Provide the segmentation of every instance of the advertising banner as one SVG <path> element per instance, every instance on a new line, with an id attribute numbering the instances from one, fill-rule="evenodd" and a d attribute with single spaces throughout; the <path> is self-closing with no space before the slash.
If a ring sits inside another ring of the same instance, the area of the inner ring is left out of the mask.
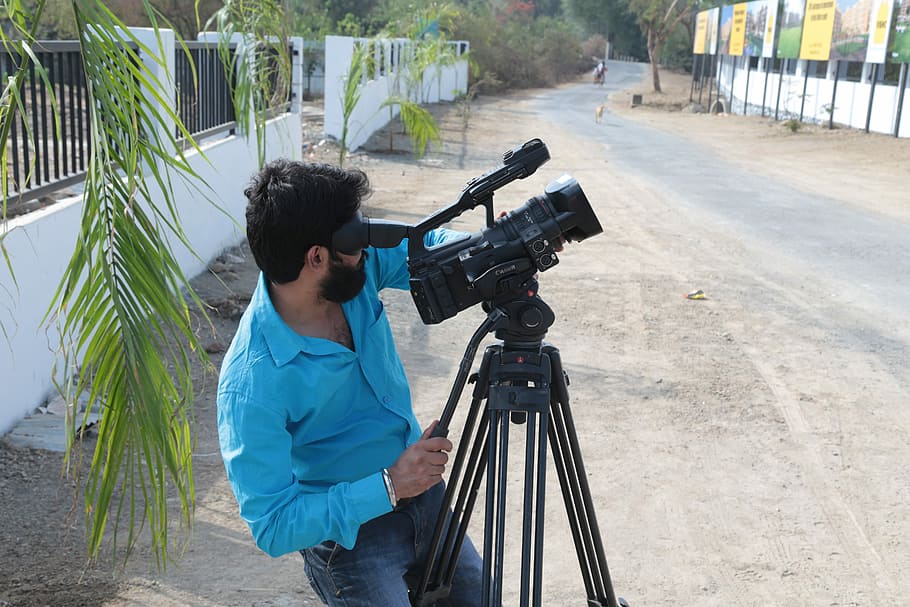
<path id="1" fill-rule="evenodd" d="M 859 62 L 865 61 L 866 53 L 870 38 L 870 26 L 874 0 L 836 0 L 836 17 L 833 30 L 829 60 L 835 61 L 839 60 Z"/>
<path id="2" fill-rule="evenodd" d="M 742 56 L 744 53 L 747 11 L 747 3 L 740 3 L 733 5 L 732 18 L 732 28 L 729 43 L 729 54 L 733 56 Z"/>
<path id="3" fill-rule="evenodd" d="M 892 61 L 904 63 L 910 62 L 910 0 L 901 0 L 898 8 L 891 45 L 889 50 Z"/>
<path id="4" fill-rule="evenodd" d="M 808 0 L 806 5 L 804 23 L 799 55 L 800 59 L 820 61 L 827 61 L 829 58 L 836 17 L 841 17 L 838 13 L 838 6 L 836 0 Z"/>
<path id="5" fill-rule="evenodd" d="M 886 60 L 888 35 L 891 29 L 891 23 L 894 5 L 892 0 L 873 0 L 869 18 L 869 35 L 865 61 L 871 63 L 883 64 Z"/>
<path id="6" fill-rule="evenodd" d="M 706 46 L 706 40 L 708 17 L 708 10 L 698 12 L 696 20 L 696 25 L 694 37 L 693 50 L 693 54 L 705 54 Z"/>
<path id="7" fill-rule="evenodd" d="M 783 12 L 780 23 L 780 32 L 777 56 L 781 58 L 794 59 L 799 57 L 801 37 L 803 27 L 804 13 L 805 7 L 804 0 L 784 0 L 784 5 Z"/>
<path id="8" fill-rule="evenodd" d="M 720 6 L 707 10 L 708 16 L 708 20 L 706 37 L 707 47 L 706 52 L 709 54 L 714 55 L 718 53 L 718 43 L 719 35 L 718 28 L 720 13 Z"/>
<path id="9" fill-rule="evenodd" d="M 778 9 L 780 6 L 780 0 L 765 0 L 766 7 L 765 32 L 765 39 L 761 51 L 762 57 L 774 57 L 774 45 L 777 41 L 777 23 Z"/>
<path id="10" fill-rule="evenodd" d="M 774 49 L 774 38 L 777 14 L 777 0 L 754 0 L 746 3 L 746 18 L 743 55 L 752 56 L 772 57 Z"/>
<path id="11" fill-rule="evenodd" d="M 733 25 L 733 12 L 734 8 L 731 4 L 720 7 L 719 41 L 717 54 L 726 55 L 730 55 L 730 41 Z"/>

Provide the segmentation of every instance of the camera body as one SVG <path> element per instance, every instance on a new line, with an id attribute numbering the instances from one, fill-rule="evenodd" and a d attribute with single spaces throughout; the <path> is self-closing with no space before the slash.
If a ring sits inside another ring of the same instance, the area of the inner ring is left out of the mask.
<path id="1" fill-rule="evenodd" d="M 546 271 L 558 263 L 557 252 L 564 242 L 577 242 L 601 232 L 602 228 L 587 199 L 575 179 L 567 174 L 551 182 L 542 195 L 533 197 L 518 208 L 493 221 L 492 192 L 511 181 L 531 175 L 550 156 L 542 140 L 533 139 L 503 154 L 503 165 L 469 181 L 456 203 L 437 212 L 413 226 L 387 221 L 365 220 L 358 216 L 333 234 L 333 246 L 340 251 L 355 250 L 369 244 L 380 247 L 396 246 L 404 237 L 408 238 L 410 289 L 416 306 L 424 324 L 437 324 L 480 302 L 494 306 L 520 297 L 528 281 L 538 272 Z M 481 205 L 487 208 L 487 228 L 466 237 L 431 248 L 424 246 L 424 235 L 464 212 Z"/>

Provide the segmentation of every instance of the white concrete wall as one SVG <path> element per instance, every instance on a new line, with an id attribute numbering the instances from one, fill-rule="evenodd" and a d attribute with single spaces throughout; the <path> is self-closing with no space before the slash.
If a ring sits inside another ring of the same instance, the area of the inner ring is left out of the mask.
<path id="1" fill-rule="evenodd" d="M 836 124 L 865 130 L 872 85 L 868 77 L 870 71 L 864 70 L 863 82 L 848 81 L 841 77 L 837 83 L 836 97 L 833 97 L 835 80 L 831 72 L 824 77 L 813 76 L 806 79 L 807 62 L 801 60 L 794 75 L 771 72 L 765 77 L 765 72 L 752 69 L 747 81 L 745 62 L 740 60 L 735 68 L 731 57 L 725 57 L 723 69 L 719 69 L 718 80 L 721 94 L 729 100 L 732 80 L 733 103 L 728 112 L 742 114 L 744 100 L 748 103 L 748 114 L 761 114 L 763 93 L 765 97 L 765 115 L 774 116 L 776 107 L 780 119 L 799 118 L 802 109 L 803 121 L 827 124 L 831 117 L 829 110 L 833 102 L 833 120 Z M 899 90 L 898 85 L 876 82 L 869 127 L 871 132 L 893 135 L 898 114 Z M 910 137 L 910 89 L 904 95 L 898 137 Z M 778 89 L 781 100 L 777 106 Z"/>
<path id="2" fill-rule="evenodd" d="M 405 39 L 381 40 L 385 52 L 381 58 L 386 67 L 383 74 L 370 78 L 365 76 L 361 84 L 361 96 L 349 119 L 347 148 L 354 151 L 364 144 L 372 134 L 384 127 L 398 112 L 397 106 L 391 115 L 388 108 L 382 108 L 382 103 L 392 95 L 404 94 L 407 89 L 408 73 L 406 57 L 413 42 Z M 325 70 L 324 125 L 325 134 L 340 141 L 343 128 L 343 97 L 344 85 L 353 55 L 355 43 L 370 44 L 373 39 L 327 36 L 325 44 Z M 431 67 L 424 71 L 423 90 L 412 100 L 425 104 L 454 100 L 467 91 L 468 64 L 466 59 L 461 59 L 451 66 Z M 449 43 L 466 51 L 469 47 L 465 41 Z"/>
<path id="3" fill-rule="evenodd" d="M 0 433 L 5 434 L 21 419 L 55 392 L 52 376 L 60 338 L 55 326 L 42 321 L 72 253 L 81 222 L 81 197 L 74 197 L 42 210 L 10 220 L 5 228 L 4 244 L 15 274 L 16 285 L 6 264 L 0 260 L 0 325 L 6 334 L 0 333 Z M 256 140 L 229 135 L 203 143 L 202 154 L 190 152 L 187 159 L 201 180 L 190 183 L 174 178 L 174 196 L 184 229 L 196 255 L 181 245 L 174 248 L 174 253 L 184 273 L 189 277 L 197 275 L 225 249 L 241 243 L 245 235 L 245 198 L 242 191 L 258 167 Z M 300 159 L 302 151 L 302 128 L 298 104 L 294 104 L 292 111 L 268 122 L 266 136 L 266 159 L 285 157 Z M 296 100 L 301 98 L 299 69 L 295 67 Z M 152 192 L 153 201 L 163 201 L 160 192 Z"/>

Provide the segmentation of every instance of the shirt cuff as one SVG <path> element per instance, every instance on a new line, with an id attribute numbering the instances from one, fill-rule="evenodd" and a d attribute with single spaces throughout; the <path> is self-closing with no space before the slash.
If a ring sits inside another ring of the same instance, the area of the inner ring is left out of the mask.
<path id="1" fill-rule="evenodd" d="M 361 524 L 392 511 L 392 509 L 382 476 L 381 470 L 371 475 L 357 481 L 352 482 L 350 486 L 350 494 L 355 514 Z"/>

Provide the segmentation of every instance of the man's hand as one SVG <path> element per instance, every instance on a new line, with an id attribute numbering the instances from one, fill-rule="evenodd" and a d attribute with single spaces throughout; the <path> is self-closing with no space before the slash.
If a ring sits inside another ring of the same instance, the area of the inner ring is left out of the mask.
<path id="1" fill-rule="evenodd" d="M 418 496 L 441 480 L 448 458 L 447 452 L 452 451 L 453 445 L 446 437 L 430 437 L 439 420 L 435 420 L 424 432 L 420 439 L 401 454 L 397 460 L 388 470 L 398 499 Z"/>

